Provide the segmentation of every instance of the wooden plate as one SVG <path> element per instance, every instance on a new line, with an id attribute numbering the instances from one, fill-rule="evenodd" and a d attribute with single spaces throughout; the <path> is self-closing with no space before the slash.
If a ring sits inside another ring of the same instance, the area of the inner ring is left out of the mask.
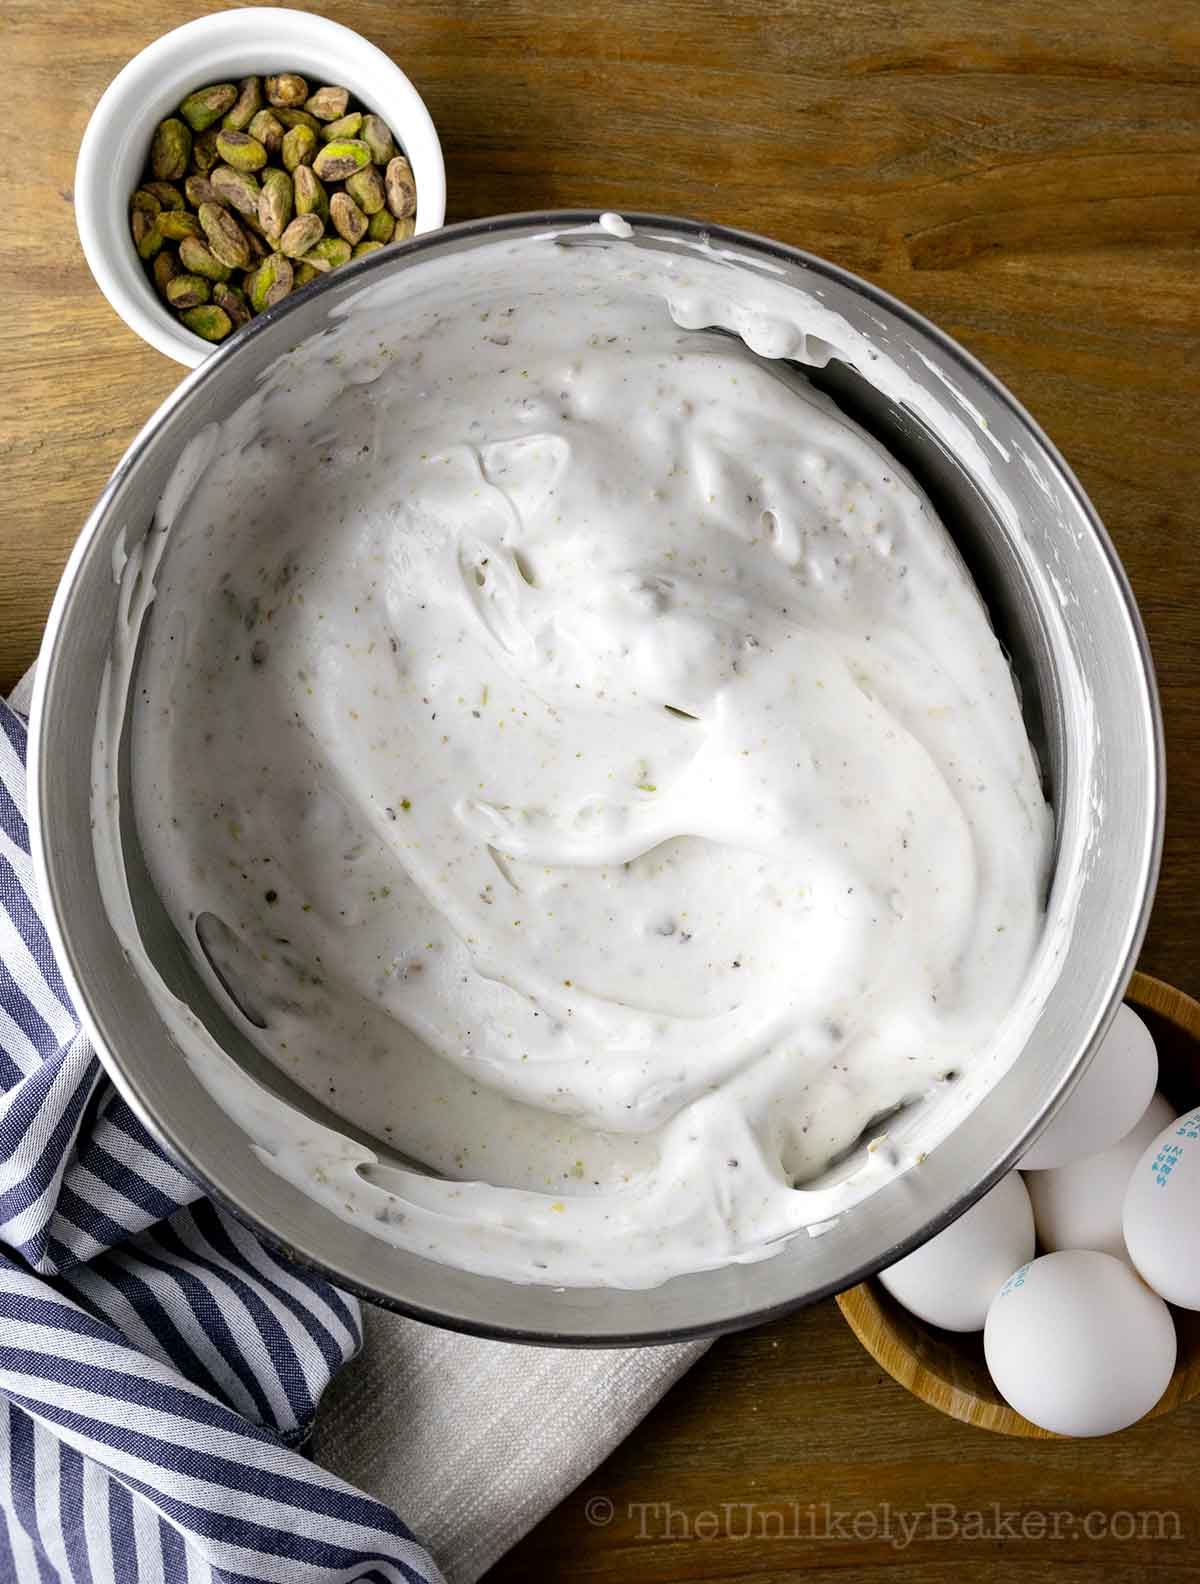
<path id="1" fill-rule="evenodd" d="M 982 1333 L 952 1333 L 933 1326 L 906 1311 L 873 1279 L 839 1295 L 836 1302 L 859 1341 L 883 1369 L 921 1401 L 961 1421 L 1003 1434 L 1048 1439 L 1060 1438 L 1032 1423 L 1003 1402 L 992 1382 L 984 1360 Z M 1156 1041 L 1160 1063 L 1159 1089 L 1180 1113 L 1200 1102 L 1200 1004 L 1180 991 L 1148 975 L 1134 973 L 1125 999 L 1143 1015 Z M 1200 1392 L 1200 1313 L 1172 1308 L 1178 1336 L 1177 1365 L 1168 1389 L 1146 1418 L 1158 1417 Z"/>

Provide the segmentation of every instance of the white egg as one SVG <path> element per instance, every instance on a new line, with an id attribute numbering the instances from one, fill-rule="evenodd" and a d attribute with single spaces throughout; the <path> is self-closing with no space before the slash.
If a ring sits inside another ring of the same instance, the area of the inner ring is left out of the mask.
<path id="1" fill-rule="evenodd" d="M 1066 1250 L 1040 1256 L 1009 1277 L 989 1308 L 984 1335 L 985 1358 L 998 1391 L 1011 1406 L 1040 1427 L 1071 1437 L 1109 1434 L 1134 1423 L 1154 1407 L 1171 1379 L 1176 1357 L 1176 1335 L 1170 1311 L 1124 1262 L 1096 1251 Z"/>
<path id="2" fill-rule="evenodd" d="M 1019 1163 L 1022 1170 L 1040 1170 L 1061 1166 L 1075 1159 L 1104 1150 L 1124 1137 L 1144 1114 L 1158 1083 L 1158 1057 L 1151 1034 L 1139 1016 L 1126 1005 L 1122 1005 L 1083 1075 L 1050 1122 Z"/>
<path id="3" fill-rule="evenodd" d="M 1124 1200 L 1123 1231 L 1130 1258 L 1146 1282 L 1163 1298 L 1183 1308 L 1200 1311 L 1200 1107 L 1171 1122 L 1146 1148 L 1134 1168 Z"/>
<path id="4" fill-rule="evenodd" d="M 1122 1229 L 1123 1208 L 1127 1189 L 1138 1161 L 1146 1147 L 1176 1115 L 1162 1095 L 1155 1094 L 1141 1120 L 1116 1145 L 1053 1169 L 1025 1171 L 1025 1182 L 1032 1204 L 1039 1245 L 1045 1253 L 1065 1249 L 1090 1249 L 1128 1260 Z"/>
<path id="5" fill-rule="evenodd" d="M 1034 1254 L 1035 1238 L 1033 1217 L 1026 1189 L 1017 1172 L 1008 1174 L 950 1226 L 897 1263 L 879 1273 L 880 1282 L 903 1306 L 927 1322 L 952 1331 L 971 1331 L 983 1328 L 990 1302 L 1011 1273 Z"/>

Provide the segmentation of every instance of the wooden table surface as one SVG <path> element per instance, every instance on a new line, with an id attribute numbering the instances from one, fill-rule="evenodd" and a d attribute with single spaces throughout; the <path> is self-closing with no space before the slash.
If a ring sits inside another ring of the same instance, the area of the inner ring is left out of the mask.
<path id="1" fill-rule="evenodd" d="M 322 8 L 386 48 L 418 83 L 444 139 L 451 219 L 572 204 L 657 209 L 731 222 L 795 243 L 859 272 L 920 309 L 984 359 L 1043 423 L 1081 476 L 1124 558 L 1151 637 L 1166 717 L 1170 788 L 1163 876 L 1141 966 L 1200 993 L 1200 572 L 1195 505 L 1200 497 L 1200 8 L 1186 0 L 909 0 L 406 0 L 329 0 Z M 921 1580 L 1127 1580 L 1200 1575 L 1200 1402 L 1162 1422 L 1095 1443 L 1013 1442 L 963 1427 L 914 1402 L 860 1352 L 831 1303 L 715 1346 L 617 1453 L 493 1572 L 498 1580 Z M 182 373 L 120 324 L 91 282 L 73 230 L 72 165 L 89 110 L 118 67 L 159 33 L 217 5 L 201 0 L 4 0 L 0 25 L 11 107 L 0 143 L 0 373 L 0 685 L 8 687 L 32 660 L 55 582 L 78 527 L 120 453 Z M 900 1513 L 918 1530 L 905 1545 Z"/>

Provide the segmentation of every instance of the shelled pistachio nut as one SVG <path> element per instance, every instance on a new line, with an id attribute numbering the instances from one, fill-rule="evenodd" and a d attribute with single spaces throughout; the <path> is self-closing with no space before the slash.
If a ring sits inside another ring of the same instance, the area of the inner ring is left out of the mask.
<path id="1" fill-rule="evenodd" d="M 238 89 L 231 83 L 222 83 L 199 89 L 186 96 L 179 106 L 179 114 L 194 132 L 202 132 L 222 118 L 238 102 Z"/>
<path id="2" fill-rule="evenodd" d="M 330 211 L 331 221 L 338 234 L 353 246 L 364 238 L 368 223 L 367 218 L 347 192 L 342 191 L 334 194 L 330 201 Z"/>
<path id="3" fill-rule="evenodd" d="M 200 275 L 188 274 L 175 274 L 165 285 L 165 295 L 171 306 L 181 310 L 191 308 L 209 301 L 211 294 L 211 283 Z"/>
<path id="4" fill-rule="evenodd" d="M 351 254 L 351 247 L 344 239 L 337 237 L 324 237 L 310 248 L 304 256 L 306 262 L 318 268 L 324 265 L 330 269 L 339 267 L 349 261 Z"/>
<path id="5" fill-rule="evenodd" d="M 382 118 L 372 113 L 367 113 L 364 117 L 360 135 L 370 149 L 372 161 L 382 170 L 398 151 L 390 130 Z"/>
<path id="6" fill-rule="evenodd" d="M 343 87 L 328 85 L 318 89 L 305 101 L 304 108 L 321 122 L 333 122 L 344 116 L 347 112 L 349 100 L 349 91 Z"/>
<path id="7" fill-rule="evenodd" d="M 384 209 L 386 204 L 386 193 L 384 180 L 377 166 L 373 163 L 347 177 L 344 184 L 346 192 L 366 215 L 370 216 Z"/>
<path id="8" fill-rule="evenodd" d="M 272 244 L 276 243 L 291 219 L 294 207 L 294 192 L 292 179 L 286 172 L 272 168 L 263 172 L 258 208 L 258 221 L 264 235 Z"/>
<path id="9" fill-rule="evenodd" d="M 301 258 L 323 237 L 324 227 L 320 217 L 312 212 L 295 217 L 288 225 L 279 240 L 279 251 L 289 258 L 296 259 Z"/>
<path id="10" fill-rule="evenodd" d="M 199 237 L 202 233 L 202 227 L 196 216 L 184 210 L 165 210 L 158 216 L 158 225 L 163 238 L 170 241 L 181 241 L 187 237 Z"/>
<path id="11" fill-rule="evenodd" d="M 216 145 L 217 127 L 211 127 L 194 138 L 191 151 L 190 168 L 200 174 L 208 175 L 219 162 Z"/>
<path id="12" fill-rule="evenodd" d="M 321 181 L 332 182 L 342 180 L 370 163 L 370 151 L 366 143 L 359 139 L 343 138 L 324 144 L 312 162 L 314 170 Z"/>
<path id="13" fill-rule="evenodd" d="M 201 205 L 198 217 L 210 250 L 220 263 L 231 269 L 243 269 L 249 266 L 251 259 L 249 245 L 245 234 L 230 211 L 221 204 L 213 202 Z"/>
<path id="14" fill-rule="evenodd" d="M 190 237 L 182 240 L 179 246 L 179 258 L 184 270 L 191 274 L 198 275 L 212 281 L 228 281 L 232 269 L 225 265 L 215 256 L 206 242 L 199 239 Z"/>
<path id="15" fill-rule="evenodd" d="M 329 201 L 323 184 L 310 166 L 299 166 L 292 174 L 295 209 L 297 214 L 316 214 L 321 217 L 323 224 L 329 220 Z"/>
<path id="16" fill-rule="evenodd" d="M 263 104 L 263 93 L 261 81 L 258 76 L 251 76 L 241 80 L 238 89 L 238 96 L 233 104 L 223 116 L 222 125 L 226 130 L 247 131 Z"/>
<path id="17" fill-rule="evenodd" d="M 306 126 L 315 133 L 320 133 L 322 124 L 317 118 L 305 109 L 284 107 L 275 107 L 274 114 L 286 130 L 299 125 Z"/>
<path id="18" fill-rule="evenodd" d="M 185 201 L 177 186 L 170 182 L 154 180 L 143 184 L 143 190 L 156 198 L 162 210 L 182 210 L 185 206 Z"/>
<path id="19" fill-rule="evenodd" d="M 265 259 L 247 280 L 246 287 L 250 303 L 256 312 L 260 312 L 280 301 L 291 291 L 293 284 L 293 272 L 291 260 L 279 253 L 274 253 Z"/>
<path id="20" fill-rule="evenodd" d="M 223 161 L 234 169 L 245 172 L 254 172 L 262 168 L 267 162 L 267 151 L 259 141 L 246 133 L 222 130 L 217 133 L 216 144 L 218 153 Z"/>
<path id="21" fill-rule="evenodd" d="M 203 202 L 221 201 L 209 177 L 197 174 L 191 174 L 185 179 L 184 188 L 187 203 L 196 211 Z"/>
<path id="22" fill-rule="evenodd" d="M 271 105 L 281 107 L 295 107 L 304 105 L 309 96 L 309 88 L 305 79 L 297 73 L 286 72 L 266 77 L 264 87 L 267 100 Z"/>
<path id="23" fill-rule="evenodd" d="M 156 256 L 152 264 L 152 278 L 159 294 L 165 298 L 168 283 L 180 273 L 176 257 L 170 250 L 163 248 Z"/>
<path id="24" fill-rule="evenodd" d="M 212 301 L 226 313 L 233 327 L 237 329 L 250 322 L 252 316 L 243 290 L 227 283 L 215 283 L 212 288 Z"/>
<path id="25" fill-rule="evenodd" d="M 405 219 L 415 214 L 417 200 L 415 179 L 410 163 L 404 155 L 396 155 L 386 167 L 385 183 L 387 206 L 396 220 Z"/>
<path id="26" fill-rule="evenodd" d="M 192 149 L 192 131 L 183 121 L 175 117 L 168 117 L 159 123 L 152 141 L 150 155 L 150 167 L 155 180 L 170 181 L 182 179 L 187 171 Z"/>
<path id="27" fill-rule="evenodd" d="M 218 165 L 213 171 L 209 179 L 218 200 L 247 218 L 257 218 L 260 187 L 257 178 L 249 172 L 238 171 L 227 165 Z"/>
<path id="28" fill-rule="evenodd" d="M 181 316 L 184 325 L 195 334 L 210 342 L 219 342 L 231 333 L 233 326 L 230 318 L 224 310 L 215 304 L 207 304 L 185 310 Z"/>
<path id="29" fill-rule="evenodd" d="M 301 125 L 288 129 L 282 141 L 281 156 L 284 169 L 289 172 L 294 172 L 299 166 L 312 164 L 318 148 L 318 137 L 310 128 Z"/>
<path id="30" fill-rule="evenodd" d="M 257 112 L 245 130 L 265 147 L 270 159 L 278 158 L 286 129 L 274 111 L 264 107 Z"/>
<path id="31" fill-rule="evenodd" d="M 352 112 L 323 127 L 320 135 L 323 142 L 329 142 L 340 139 L 358 138 L 364 118 L 360 112 Z"/>
<path id="32" fill-rule="evenodd" d="M 152 217 L 141 211 L 134 211 L 130 221 L 136 248 L 140 258 L 145 262 L 151 261 L 161 249 L 165 240 L 161 227 L 162 214 Z"/>

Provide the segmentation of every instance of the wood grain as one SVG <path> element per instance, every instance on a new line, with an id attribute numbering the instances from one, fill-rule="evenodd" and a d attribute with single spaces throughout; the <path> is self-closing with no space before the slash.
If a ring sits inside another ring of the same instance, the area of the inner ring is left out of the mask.
<path id="1" fill-rule="evenodd" d="M 320 8 L 373 38 L 415 78 L 441 131 L 448 164 L 449 218 L 578 203 L 662 210 L 728 221 L 798 244 L 864 274 L 927 314 L 984 359 L 1041 421 L 1075 467 L 1115 539 L 1139 598 L 1160 672 L 1171 784 L 1163 878 L 1142 965 L 1192 992 L 1200 989 L 1200 660 L 1195 509 L 1199 497 L 1200 11 L 1191 0 L 1008 0 L 610 0 L 602 7 L 576 0 L 327 0 Z M 915 1402 L 864 1355 L 831 1304 L 715 1347 L 608 1464 L 494 1572 L 496 1580 L 855 1580 L 1131 1580 L 1196 1574 L 1198 1405 L 1102 1443 L 1006 1442 L 946 1419 Z M 6 381 L 0 435 L 0 687 L 28 665 L 68 547 L 119 454 L 181 373 L 121 326 L 93 286 L 74 237 L 71 190 L 75 152 L 91 106 L 119 66 L 160 32 L 217 5 L 211 0 L 4 0 L 0 24 L 8 81 L 19 84 L 29 135 L 0 137 L 0 362 Z M 915 1509 L 931 1501 L 1107 1513 L 1150 1506 L 1180 1511 L 1191 1543 L 1084 1539 L 917 1540 L 900 1550 L 884 1537 L 763 1540 L 638 1537 L 627 1503 L 668 1499 L 695 1513 L 718 1503 L 796 1499 L 877 1514 L 885 1501 Z M 584 1497 L 607 1493 L 616 1506 L 611 1525 L 588 1525 Z"/>
<path id="2" fill-rule="evenodd" d="M 1039 1439 L 1054 1438 L 1055 1433 L 1041 1428 L 1007 1405 L 990 1378 L 984 1356 L 981 1333 L 950 1333 L 919 1319 L 894 1300 L 877 1279 L 840 1293 L 836 1302 L 846 1322 L 872 1358 L 918 1400 L 966 1424 L 997 1433 Z M 1125 1000 L 1139 1010 L 1153 1028 L 1160 1065 L 1159 1088 L 1180 1112 L 1200 1101 L 1200 1003 L 1179 990 L 1143 973 L 1134 973 Z M 1178 1355 L 1171 1382 L 1146 1418 L 1160 1418 L 1200 1394 L 1200 1312 L 1175 1311 Z"/>

